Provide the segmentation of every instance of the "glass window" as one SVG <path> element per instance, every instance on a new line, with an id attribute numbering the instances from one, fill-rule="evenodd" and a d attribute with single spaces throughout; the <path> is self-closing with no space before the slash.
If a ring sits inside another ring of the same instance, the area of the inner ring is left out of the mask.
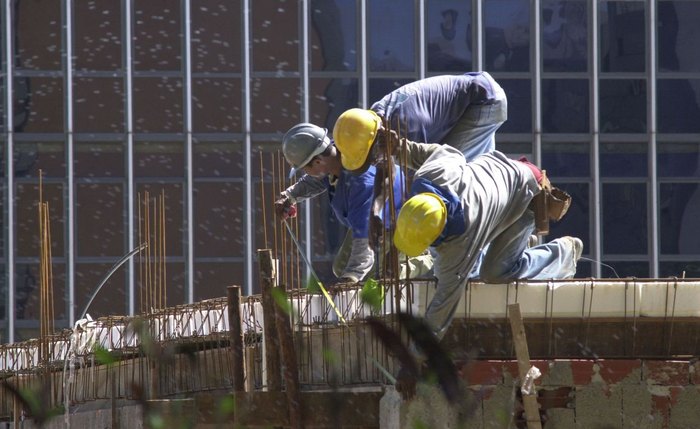
<path id="1" fill-rule="evenodd" d="M 184 159 L 184 142 L 144 142 L 135 142 L 134 149 L 134 174 L 138 177 L 176 177 L 180 178 L 184 177 L 185 168 Z"/>
<path id="2" fill-rule="evenodd" d="M 696 133 L 700 132 L 700 121 L 696 118 L 700 118 L 700 80 L 696 79 L 659 79 L 657 85 L 657 96 L 658 100 L 657 113 L 658 126 L 659 132 L 666 133 Z"/>
<path id="3" fill-rule="evenodd" d="M 426 36 L 427 48 L 427 69 L 432 72 L 463 72 L 472 70 L 472 3 L 459 0 L 437 0 L 425 3 L 427 8 Z"/>
<path id="4" fill-rule="evenodd" d="M 107 256 L 120 257 L 124 252 L 125 233 L 124 226 L 124 199 L 123 188 L 121 184 L 100 184 L 96 183 L 86 184 L 80 184 L 76 185 L 76 248 L 78 256 L 92 257 L 97 256 Z"/>
<path id="5" fill-rule="evenodd" d="M 74 145 L 74 173 L 76 177 L 102 177 L 123 178 L 125 175 L 124 144 L 121 142 L 91 142 L 77 141 Z"/>
<path id="6" fill-rule="evenodd" d="M 15 274 L 15 285 L 16 289 L 15 296 L 15 315 L 17 319 L 24 320 L 39 320 L 41 315 L 40 313 L 41 283 L 39 265 L 38 263 L 20 263 L 16 265 Z M 64 319 L 66 315 L 67 300 L 65 298 L 65 264 L 54 263 L 50 265 L 52 273 L 54 320 Z M 20 337 L 16 341 L 22 341 L 31 338 L 38 338 L 39 333 L 37 328 L 36 332 L 20 331 L 18 333 Z"/>
<path id="7" fill-rule="evenodd" d="M 226 287 L 232 285 L 237 285 L 242 286 L 241 281 L 244 277 L 244 266 L 242 262 L 195 262 L 194 273 L 194 302 L 215 298 L 220 298 L 226 294 Z M 241 294 L 245 294 L 244 289 Z"/>
<path id="8" fill-rule="evenodd" d="M 266 78 L 264 79 L 254 79 L 251 83 L 251 129 L 257 133 L 283 133 L 293 126 L 301 121 L 301 115 L 299 79 L 277 78 Z"/>
<path id="9" fill-rule="evenodd" d="M 587 71 L 587 53 L 588 49 L 587 42 L 588 38 L 587 31 L 587 1 L 580 1 L 542 0 L 542 47 L 543 69 L 546 72 L 566 71 L 571 72 Z"/>
<path id="10" fill-rule="evenodd" d="M 552 239 L 568 235 L 580 238 L 584 244 L 583 255 L 588 254 L 591 241 L 590 236 L 590 191 L 589 184 L 585 183 L 566 183 L 558 181 L 556 177 L 549 175 L 549 170 L 547 170 L 548 175 L 554 185 L 570 194 L 572 198 L 572 202 L 570 207 L 565 216 L 558 222 L 550 222 L 550 235 L 546 237 L 545 242 L 551 241 Z M 579 271 L 578 276 L 582 275 Z"/>
<path id="11" fill-rule="evenodd" d="M 75 68 L 79 70 L 118 70 L 122 68 L 122 30 L 123 26 L 122 17 L 122 3 L 111 0 L 96 0 L 87 2 L 73 2 L 73 13 L 74 21 L 73 30 L 74 52 L 73 50 Z"/>
<path id="12" fill-rule="evenodd" d="M 186 278 L 185 264 L 180 262 L 168 262 L 163 269 L 156 271 L 152 271 L 152 276 L 156 274 L 165 276 L 166 289 L 160 288 L 153 278 L 149 279 L 146 275 L 137 274 L 136 288 L 135 297 L 135 307 L 137 312 L 143 313 L 150 310 L 154 305 L 170 307 L 187 303 L 187 290 L 185 286 Z M 225 294 L 225 290 L 222 286 L 222 295 Z M 140 268 L 136 268 L 137 273 L 139 273 Z M 151 291 L 150 295 L 147 291 Z"/>
<path id="13" fill-rule="evenodd" d="M 345 111 L 351 108 L 358 107 L 358 79 L 310 79 L 310 92 L 315 95 L 309 98 L 310 114 L 310 121 L 319 126 L 326 127 L 331 135 L 336 119 Z"/>
<path id="14" fill-rule="evenodd" d="M 603 203 L 602 207 L 603 251 L 606 256 L 624 254 L 639 255 L 648 253 L 647 196 L 647 188 L 645 183 L 608 183 L 602 185 L 602 197 Z M 638 277 L 642 274 L 637 273 Z"/>
<path id="15" fill-rule="evenodd" d="M 357 15 L 357 2 L 341 0 L 312 0 L 310 8 L 311 12 L 311 66 L 314 71 L 324 70 L 331 71 L 355 71 L 357 67 Z"/>
<path id="16" fill-rule="evenodd" d="M 415 71 L 415 9 L 413 0 L 376 0 L 368 3 L 368 58 L 370 71 Z"/>
<path id="17" fill-rule="evenodd" d="M 649 263 L 646 261 L 622 261 L 607 259 L 607 258 L 602 261 L 607 265 L 602 265 L 601 268 L 602 277 L 607 278 L 625 278 L 629 277 L 644 278 L 649 278 Z"/>
<path id="18" fill-rule="evenodd" d="M 134 131 L 146 133 L 153 132 L 166 132 L 175 133 L 184 131 L 183 118 L 183 95 L 182 78 L 146 78 L 142 77 L 133 79 L 133 98 Z"/>
<path id="19" fill-rule="evenodd" d="M 687 177 L 700 178 L 700 143 L 696 142 L 690 143 L 675 143 L 659 142 L 657 146 L 657 175 L 660 177 Z"/>
<path id="20" fill-rule="evenodd" d="M 14 148 L 14 168 L 16 177 L 33 177 L 38 178 L 40 169 L 44 178 L 56 177 L 61 178 L 66 176 L 65 153 L 65 144 L 61 142 L 31 141 L 15 141 Z"/>
<path id="21" fill-rule="evenodd" d="M 532 99 L 531 80 L 527 79 L 498 79 L 498 83 L 502 86 L 507 96 L 508 106 L 508 118 L 504 124 L 499 128 L 499 132 L 506 133 L 530 133 L 532 129 Z"/>
<path id="22" fill-rule="evenodd" d="M 31 1 L 14 1 L 13 14 L 14 37 L 13 44 L 15 51 L 14 65 L 15 69 L 34 70 L 61 70 L 62 39 L 62 2 L 54 1 L 38 4 Z"/>
<path id="23" fill-rule="evenodd" d="M 700 28 L 697 24 L 700 20 L 700 3 L 696 1 L 659 1 L 657 17 L 658 23 L 657 27 L 658 47 L 658 66 L 660 71 L 700 72 L 700 59 L 698 55 L 700 51 Z"/>
<path id="24" fill-rule="evenodd" d="M 191 12 L 192 62 L 192 72 L 239 72 L 241 68 L 241 9 L 240 0 L 229 0 L 225 2 L 218 0 L 199 0 L 192 4 Z"/>
<path id="25" fill-rule="evenodd" d="M 157 2 L 146 0 L 135 0 L 134 4 L 133 19 L 134 32 L 133 37 L 133 66 L 136 71 L 181 71 L 182 53 L 182 41 L 183 41 L 180 0 L 161 0 Z"/>
<path id="26" fill-rule="evenodd" d="M 121 78 L 77 78 L 73 80 L 74 100 L 74 128 L 76 132 L 115 133 L 125 132 L 124 104 L 124 84 Z"/>
<path id="27" fill-rule="evenodd" d="M 19 133 L 24 132 L 44 133 L 63 132 L 64 128 L 64 101 L 63 78 L 51 78 L 33 77 L 31 78 L 19 78 L 14 80 L 13 104 L 14 126 L 14 131 Z"/>
<path id="28" fill-rule="evenodd" d="M 299 6 L 298 1 L 272 0 L 258 0 L 251 3 L 251 30 L 253 51 L 251 56 L 253 69 L 257 71 L 297 71 L 299 67 Z"/>
<path id="29" fill-rule="evenodd" d="M 683 262 L 660 262 L 659 267 L 659 278 L 672 277 L 677 277 L 681 278 L 685 275 L 686 278 L 700 278 L 700 264 L 696 259 Z"/>
<path id="30" fill-rule="evenodd" d="M 369 79 L 368 88 L 369 102 L 369 106 L 383 98 L 386 95 L 398 88 L 415 80 L 413 79 Z"/>
<path id="31" fill-rule="evenodd" d="M 647 101 L 645 80 L 637 79 L 632 80 L 620 79 L 601 79 L 599 88 L 600 104 L 600 129 L 602 133 L 646 133 L 646 105 Z"/>
<path id="32" fill-rule="evenodd" d="M 542 105 L 543 131 L 549 133 L 589 133 L 589 92 L 588 81 L 583 79 L 542 79 Z"/>
<path id="33" fill-rule="evenodd" d="M 37 258 L 40 254 L 39 241 L 38 204 L 40 200 L 38 183 L 17 183 L 14 204 L 15 216 L 16 257 L 24 257 Z M 44 181 L 42 187 L 42 201 L 48 205 L 49 213 L 49 226 L 51 238 L 51 252 L 53 257 L 60 257 L 64 255 L 64 218 L 64 188 L 63 184 Z"/>
<path id="34" fill-rule="evenodd" d="M 96 295 L 87 311 L 93 319 L 114 315 L 123 315 L 128 313 L 126 271 L 123 266 L 122 269 L 115 271 Z M 75 289 L 76 317 L 80 316 L 88 302 L 113 264 L 83 263 L 77 263 L 75 269 Z"/>
<path id="35" fill-rule="evenodd" d="M 645 51 L 646 47 L 645 24 L 645 2 L 637 1 L 611 1 L 599 3 L 600 42 L 600 63 L 602 72 L 645 72 Z"/>
<path id="36" fill-rule="evenodd" d="M 192 126 L 194 132 L 210 133 L 223 132 L 240 132 L 242 112 L 241 107 L 242 100 L 240 79 L 208 78 L 194 78 L 192 82 Z"/>
<path id="37" fill-rule="evenodd" d="M 700 221 L 700 183 L 661 183 L 659 187 L 659 218 L 661 252 L 665 254 L 680 255 L 700 255 Z"/>
<path id="38" fill-rule="evenodd" d="M 245 187 L 244 183 L 194 183 L 194 249 L 196 257 L 211 257 L 234 256 L 243 257 L 245 249 L 245 208 L 244 203 Z M 260 184 L 253 184 L 256 199 L 260 198 Z M 262 218 L 262 211 L 256 211 L 258 219 Z M 267 207 L 268 213 L 272 213 L 273 207 Z M 273 221 L 272 216 L 267 216 L 269 221 Z M 267 201 L 273 201 L 270 197 Z"/>
<path id="39" fill-rule="evenodd" d="M 485 32 L 484 36 L 485 52 L 485 70 L 490 71 L 529 71 L 530 67 L 530 2 L 526 0 L 492 0 L 484 3 L 483 7 Z"/>
<path id="40" fill-rule="evenodd" d="M 591 172 L 590 159 L 590 143 L 559 142 L 542 142 L 542 168 L 546 169 L 549 177 L 553 178 L 562 177 L 590 177 Z"/>
<path id="41" fill-rule="evenodd" d="M 195 138 L 193 148 L 193 176 L 200 178 L 204 177 L 213 178 L 226 177 L 243 178 L 245 174 L 245 159 L 242 142 L 237 141 L 231 142 L 216 142 L 200 141 Z M 255 163 L 253 166 L 255 172 Z"/>
<path id="42" fill-rule="evenodd" d="M 600 143 L 600 172 L 602 177 L 648 177 L 648 156 L 647 143 L 637 143 L 626 142 L 622 143 Z"/>

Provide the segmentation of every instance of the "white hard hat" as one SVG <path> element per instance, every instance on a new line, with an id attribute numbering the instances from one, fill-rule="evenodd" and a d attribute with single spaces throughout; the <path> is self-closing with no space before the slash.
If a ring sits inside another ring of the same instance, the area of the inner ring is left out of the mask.
<path id="1" fill-rule="evenodd" d="M 328 130 L 309 123 L 300 123 L 291 128 L 283 137 L 283 146 L 282 151 L 287 162 L 292 165 L 292 169 L 290 173 L 290 178 L 294 175 L 298 169 L 302 168 L 308 164 L 314 157 L 324 152 L 331 143 L 330 138 L 327 136 Z"/>

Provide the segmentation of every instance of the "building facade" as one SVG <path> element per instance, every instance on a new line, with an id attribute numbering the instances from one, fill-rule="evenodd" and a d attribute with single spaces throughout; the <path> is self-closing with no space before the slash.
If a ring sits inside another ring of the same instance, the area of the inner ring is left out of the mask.
<path id="1" fill-rule="evenodd" d="M 0 137 L 3 159 L 0 323 L 4 342 L 37 336 L 39 313 L 39 199 L 48 203 L 56 326 L 69 327 L 81 315 L 95 289 L 116 261 L 140 244 L 141 201 L 148 192 L 163 197 L 163 272 L 167 272 L 167 306 L 225 295 L 225 285 L 242 284 L 248 294 L 257 292 L 255 251 L 283 237 L 282 225 L 273 225 L 269 210 L 287 172 L 279 153 L 282 133 L 298 122 L 307 121 L 332 129 L 335 120 L 347 107 L 366 107 L 394 88 L 420 78 L 478 70 L 488 70 L 508 92 L 509 118 L 497 134 L 497 149 L 513 156 L 527 156 L 546 169 L 553 181 L 573 196 L 573 206 L 563 222 L 554 225 L 551 236 L 574 235 L 583 238 L 585 249 L 579 277 L 696 277 L 700 275 L 700 31 L 700 2 L 687 0 L 616 1 L 484 0 L 2 0 Z M 302 206 L 297 231 L 302 247 L 324 278 L 343 233 L 323 197 Z M 114 273 L 88 309 L 93 316 L 136 313 L 143 309 L 139 262 L 134 257 Z"/>

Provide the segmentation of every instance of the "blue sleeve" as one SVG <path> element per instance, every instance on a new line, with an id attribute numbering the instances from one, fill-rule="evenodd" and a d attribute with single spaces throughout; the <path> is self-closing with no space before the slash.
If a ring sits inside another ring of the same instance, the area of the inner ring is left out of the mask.
<path id="1" fill-rule="evenodd" d="M 352 230 L 353 238 L 368 238 L 369 219 L 375 174 L 364 174 L 357 176 L 349 175 L 348 179 L 349 181 L 347 189 L 347 219 L 349 226 Z"/>

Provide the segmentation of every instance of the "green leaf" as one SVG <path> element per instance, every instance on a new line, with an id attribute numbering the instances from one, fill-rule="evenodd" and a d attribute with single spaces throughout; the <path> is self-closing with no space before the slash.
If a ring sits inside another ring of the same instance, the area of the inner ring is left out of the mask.
<path id="1" fill-rule="evenodd" d="M 362 289 L 360 292 L 360 297 L 362 301 L 370 306 L 374 311 L 378 312 L 381 310 L 384 300 L 385 296 L 385 292 L 384 288 L 377 280 L 373 279 L 368 279 L 364 284 Z"/>
<path id="2" fill-rule="evenodd" d="M 316 276 L 312 276 L 307 279 L 307 281 L 306 288 L 308 293 L 313 294 L 320 294 L 322 289 L 321 283 L 314 277 Z"/>
<path id="3" fill-rule="evenodd" d="M 275 287 L 270 291 L 272 296 L 279 308 L 283 311 L 288 315 L 291 314 L 292 309 L 291 307 L 291 303 L 288 301 L 286 292 L 279 288 Z"/>
<path id="4" fill-rule="evenodd" d="M 110 365 L 118 361 L 113 354 L 109 351 L 100 345 L 95 343 L 93 350 L 97 363 L 103 365 Z"/>

